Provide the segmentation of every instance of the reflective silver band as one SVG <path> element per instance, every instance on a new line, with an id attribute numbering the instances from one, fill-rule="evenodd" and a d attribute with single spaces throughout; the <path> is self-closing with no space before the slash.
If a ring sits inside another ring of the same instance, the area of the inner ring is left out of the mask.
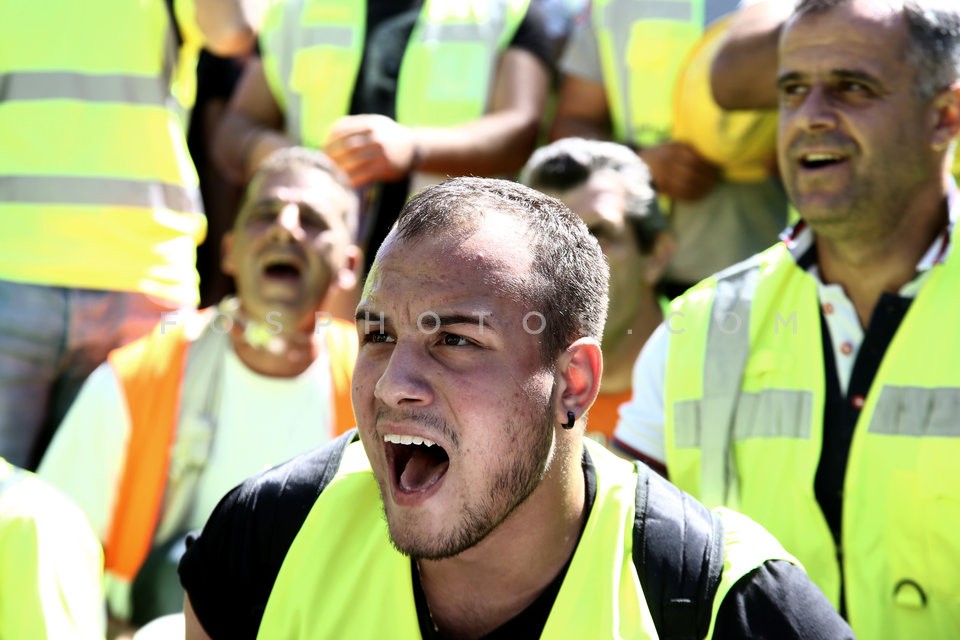
<path id="1" fill-rule="evenodd" d="M 960 388 L 901 387 L 895 386 L 883 386 L 868 429 L 869 433 L 888 435 L 898 435 L 914 437 L 960 437 Z"/>
<path id="2" fill-rule="evenodd" d="M 165 106 L 169 91 L 161 78 L 126 75 L 98 75 L 59 71 L 43 72 L 17 72 L 0 75 L 0 102 L 71 99 L 88 102 Z"/>
<path id="3" fill-rule="evenodd" d="M 199 189 L 152 181 L 95 177 L 57 176 L 0 176 L 0 202 L 26 204 L 54 204 L 126 206 L 154 209 L 166 209 L 187 213 L 203 213 Z"/>

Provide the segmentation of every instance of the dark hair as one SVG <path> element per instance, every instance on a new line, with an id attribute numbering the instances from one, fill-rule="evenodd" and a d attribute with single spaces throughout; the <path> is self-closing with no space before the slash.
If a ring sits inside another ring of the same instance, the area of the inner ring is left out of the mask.
<path id="1" fill-rule="evenodd" d="M 950 86 L 960 78 L 960 2 L 956 0 L 884 0 L 891 9 L 902 8 L 909 32 L 907 59 L 916 70 L 915 89 L 923 99 L 929 99 Z M 851 0 L 797 0 L 793 17 L 825 11 L 847 4 Z"/>
<path id="2" fill-rule="evenodd" d="M 519 296 L 536 311 L 543 314 L 547 328 L 542 333 L 541 351 L 546 361 L 552 359 L 578 338 L 589 336 L 601 341 L 607 312 L 609 271 L 600 247 L 581 220 L 559 201 L 515 182 L 495 179 L 467 177 L 453 179 L 425 189 L 416 195 L 404 206 L 390 235 L 399 241 L 414 241 L 427 236 L 455 233 L 476 228 L 486 211 L 495 211 L 512 217 L 520 223 L 516 237 L 527 245 L 532 257 L 531 277 L 524 280 Z"/>
<path id="3" fill-rule="evenodd" d="M 627 193 L 625 219 L 633 231 L 639 250 L 646 255 L 654 249 L 658 236 L 667 230 L 668 223 L 660 208 L 647 165 L 629 148 L 621 144 L 580 138 L 565 138 L 536 150 L 521 172 L 520 181 L 528 186 L 542 191 L 563 192 L 575 189 L 588 181 L 593 174 L 602 170 L 609 170 L 619 174 Z"/>
<path id="4" fill-rule="evenodd" d="M 248 182 L 239 209 L 243 209 L 254 194 L 253 189 L 255 185 L 268 177 L 285 173 L 297 168 L 314 169 L 328 174 L 348 195 L 350 203 L 344 214 L 344 221 L 352 236 L 356 235 L 359 222 L 359 201 L 345 173 L 323 152 L 302 147 L 287 147 L 273 152 L 260 163 Z"/>

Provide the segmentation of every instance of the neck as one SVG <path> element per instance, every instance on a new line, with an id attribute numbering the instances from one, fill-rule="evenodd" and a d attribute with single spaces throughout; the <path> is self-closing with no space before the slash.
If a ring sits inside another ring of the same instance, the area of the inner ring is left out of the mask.
<path id="1" fill-rule="evenodd" d="M 610 335 L 605 333 L 603 347 L 603 375 L 601 383 L 600 392 L 604 394 L 620 393 L 631 388 L 632 370 L 642 348 L 652 333 L 663 320 L 663 315 L 656 292 L 652 289 L 645 288 L 642 293 L 637 312 L 629 325 L 622 328 L 610 328 Z"/>
<path id="2" fill-rule="evenodd" d="M 581 450 L 577 445 L 574 465 L 568 460 L 553 465 L 537 489 L 498 526 L 476 545 L 456 556 L 440 560 L 418 560 L 422 585 L 434 623 L 446 637 L 479 638 L 500 626 L 523 611 L 549 586 L 573 555 L 585 521 L 585 487 L 580 460 Z"/>
<path id="3" fill-rule="evenodd" d="M 899 218 L 899 223 L 872 237 L 850 235 L 841 237 L 816 234 L 817 258 L 822 280 L 829 284 L 840 284 L 856 309 L 861 326 L 867 327 L 882 293 L 896 293 L 916 275 L 916 265 L 948 222 L 947 204 L 944 198 L 938 204 L 927 209 L 930 213 L 924 216 L 906 213 Z"/>
<path id="4" fill-rule="evenodd" d="M 275 331 L 272 326 L 245 315 L 237 305 L 227 310 L 233 321 L 229 335 L 235 352 L 243 364 L 258 374 L 274 377 L 294 377 L 307 370 L 317 357 L 319 346 L 314 333 L 315 327 L 312 315 L 292 331 Z"/>

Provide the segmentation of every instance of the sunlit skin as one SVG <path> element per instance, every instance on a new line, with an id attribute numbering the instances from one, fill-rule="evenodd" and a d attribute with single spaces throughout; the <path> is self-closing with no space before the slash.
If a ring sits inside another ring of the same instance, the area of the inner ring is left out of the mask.
<path id="1" fill-rule="evenodd" d="M 344 216 L 351 204 L 351 196 L 327 173 L 318 169 L 298 166 L 256 180 L 232 230 L 223 239 L 223 271 L 235 278 L 239 300 L 244 316 L 263 325 L 271 334 L 284 339 L 282 352 L 273 352 L 245 342 L 241 328 L 235 325 L 231 334 L 237 354 L 248 367 L 264 375 L 287 376 L 301 374 L 316 358 L 317 344 L 314 338 L 317 316 L 334 287 L 349 290 L 355 283 L 355 268 L 360 260 L 359 250 L 353 243 Z"/>
<path id="2" fill-rule="evenodd" d="M 823 236 L 840 240 L 855 237 L 859 243 L 883 234 L 892 237 L 916 223 L 914 211 L 927 206 L 941 196 L 938 189 L 936 156 L 930 147 L 937 115 L 934 107 L 916 94 L 915 71 L 906 57 L 908 35 L 902 15 L 877 3 L 863 0 L 822 12 L 803 16 L 786 25 L 781 41 L 778 84 L 780 101 L 779 161 L 791 200 L 805 219 Z M 805 162 L 819 157 L 837 160 L 817 167 Z"/>
<path id="3" fill-rule="evenodd" d="M 544 360 L 537 334 L 525 329 L 524 316 L 532 310 L 520 295 L 532 258 L 518 238 L 516 222 L 495 212 L 485 212 L 478 230 L 452 232 L 405 242 L 390 237 L 381 249 L 364 290 L 356 317 L 361 346 L 353 377 L 354 406 L 361 438 L 380 488 L 391 537 L 400 550 L 420 559 L 423 584 L 435 621 L 458 637 L 473 635 L 512 617 L 533 601 L 572 553 L 583 519 L 583 479 L 580 467 L 580 433 L 560 429 L 558 415 L 571 388 L 583 386 L 563 374 L 569 355 Z M 416 436 L 437 442 L 449 457 L 448 468 L 423 491 L 402 491 L 384 435 Z M 581 416 L 597 394 L 588 388 L 571 406 Z M 599 351 L 594 340 L 589 350 L 599 380 Z M 537 329 L 540 321 L 528 318 L 527 327 Z"/>
<path id="4" fill-rule="evenodd" d="M 896 291 L 915 276 L 915 265 L 947 223 L 946 190 L 946 150 L 960 119 L 957 90 L 946 88 L 931 99 L 917 94 L 916 72 L 907 55 L 908 32 L 903 12 L 868 0 L 855 0 L 826 11 L 802 15 L 785 24 L 780 43 L 778 90 L 780 103 L 779 158 L 787 190 L 798 211 L 815 231 L 818 266 L 824 282 L 841 284 L 855 307 L 862 326 L 867 327 L 881 293 Z"/>
<path id="5" fill-rule="evenodd" d="M 357 254 L 343 216 L 350 205 L 350 196 L 326 173 L 317 169 L 296 167 L 282 173 L 268 175 L 253 185 L 253 194 L 239 213 L 237 222 L 224 241 L 223 271 L 235 278 L 239 297 L 245 314 L 262 322 L 271 321 L 283 335 L 312 330 L 315 309 L 319 309 L 332 284 L 344 284 L 340 279 L 348 278 Z M 287 265 L 300 275 L 284 274 L 273 277 L 266 270 L 272 262 Z"/>

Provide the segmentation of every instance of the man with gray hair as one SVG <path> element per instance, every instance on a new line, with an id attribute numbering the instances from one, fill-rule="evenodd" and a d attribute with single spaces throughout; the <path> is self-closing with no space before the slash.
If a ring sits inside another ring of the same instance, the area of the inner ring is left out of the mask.
<path id="1" fill-rule="evenodd" d="M 757 96 L 776 88 L 779 104 L 779 163 L 787 188 L 802 221 L 769 251 L 706 280 L 675 303 L 665 325 L 655 333 L 639 359 L 635 400 L 616 431 L 619 439 L 659 445 L 644 452 L 666 463 L 670 479 L 708 504 L 736 507 L 774 532 L 864 639 L 951 638 L 960 633 L 960 593 L 955 568 L 960 565 L 960 485 L 955 480 L 955 462 L 960 456 L 960 348 L 959 325 L 960 256 L 955 246 L 960 197 L 949 170 L 960 125 L 960 5 L 951 0 L 801 0 L 789 17 L 767 22 L 767 38 L 779 38 L 779 52 L 751 71 L 758 81 L 771 77 L 762 66 L 778 63 L 775 86 L 757 86 Z M 734 49 L 761 33 L 763 7 L 748 6 L 729 46 Z M 717 64 L 714 87 L 743 80 Z"/>
<path id="2" fill-rule="evenodd" d="M 332 161 L 320 152 L 290 147 L 269 157 L 252 179 L 231 232 L 224 239 L 223 270 L 236 279 L 238 295 L 204 311 L 165 316 L 149 336 L 113 352 L 85 384 L 42 461 L 39 474 L 76 501 L 89 518 L 104 545 L 107 591 L 112 615 L 137 625 L 181 608 L 183 597 L 174 571 L 184 532 L 200 527 L 223 493 L 245 477 L 319 445 L 354 426 L 349 387 L 357 346 L 353 325 L 335 319 L 323 310 L 332 290 L 353 287 L 361 256 L 353 241 L 357 226 L 358 199 Z"/>

